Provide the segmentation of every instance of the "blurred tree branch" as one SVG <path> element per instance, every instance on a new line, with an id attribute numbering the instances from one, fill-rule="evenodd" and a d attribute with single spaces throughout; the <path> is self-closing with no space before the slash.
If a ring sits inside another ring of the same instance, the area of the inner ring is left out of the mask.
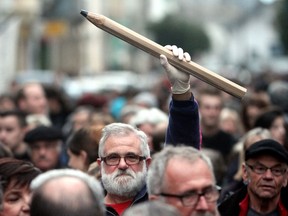
<path id="1" fill-rule="evenodd" d="M 192 56 L 198 53 L 208 50 L 210 47 L 210 42 L 208 37 L 206 33 L 203 28 L 199 25 L 190 21 L 188 22 L 173 15 L 169 15 L 164 18 L 160 21 L 156 23 L 149 23 L 147 28 L 151 31 L 155 38 L 155 41 L 163 46 L 168 44 L 172 45 L 176 45 L 183 48 L 186 51 Z"/>

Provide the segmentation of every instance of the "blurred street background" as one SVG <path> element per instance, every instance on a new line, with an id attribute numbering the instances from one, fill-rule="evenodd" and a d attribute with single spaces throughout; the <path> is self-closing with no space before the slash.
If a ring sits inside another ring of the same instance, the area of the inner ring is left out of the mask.
<path id="1" fill-rule="evenodd" d="M 288 15 L 288 0 L 282 0 L 181 0 L 145 0 L 141 1 L 129 0 L 114 1 L 110 0 L 24 0 L 0 0 L 0 93 L 10 92 L 13 85 L 32 79 L 50 83 L 63 87 L 67 94 L 72 97 L 78 97 L 87 92 L 96 92 L 114 88 L 120 90 L 129 87 L 148 89 L 164 74 L 157 59 L 117 38 L 97 28 L 80 15 L 81 9 L 102 14 L 162 45 L 175 44 L 191 54 L 193 61 L 227 78 L 235 80 L 245 86 L 251 85 L 252 77 L 264 73 L 285 76 L 288 71 L 288 29 L 287 25 Z"/>

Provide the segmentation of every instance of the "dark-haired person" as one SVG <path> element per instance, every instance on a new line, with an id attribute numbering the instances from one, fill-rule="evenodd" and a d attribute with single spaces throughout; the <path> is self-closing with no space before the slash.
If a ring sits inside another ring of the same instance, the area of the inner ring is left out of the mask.
<path id="1" fill-rule="evenodd" d="M 277 107 L 270 107 L 270 108 L 263 111 L 257 118 L 255 122 L 255 127 L 260 127 L 265 128 L 269 130 L 273 138 L 286 147 L 287 147 L 287 132 L 286 130 L 287 126 L 287 122 L 285 122 L 285 114 L 281 108 Z"/>
<path id="2" fill-rule="evenodd" d="M 0 163 L 1 185 L 3 189 L 3 208 L 0 212 L 0 216 L 30 216 L 30 184 L 34 178 L 40 174 L 40 170 L 31 163 L 27 161 L 10 158 L 1 158 Z"/>
<path id="3" fill-rule="evenodd" d="M 226 163 L 229 161 L 229 155 L 233 147 L 237 140 L 230 134 L 221 129 L 220 124 L 220 114 L 224 106 L 224 99 L 221 91 L 213 87 L 209 87 L 199 90 L 197 99 L 199 103 L 199 110 L 201 117 L 200 123 L 201 127 L 202 137 L 202 145 L 203 147 L 216 150 L 220 152 L 222 157 Z"/>
<path id="4" fill-rule="evenodd" d="M 27 114 L 40 114 L 48 116 L 48 112 L 49 112 L 48 108 L 48 103 L 47 99 L 43 85 L 39 82 L 35 81 L 30 81 L 25 83 L 21 86 L 16 94 L 16 102 L 17 106 L 19 109 Z"/>
<path id="5" fill-rule="evenodd" d="M 288 196 L 287 191 L 281 195 L 281 191 L 287 186 L 287 176 L 288 154 L 283 145 L 272 139 L 265 139 L 254 143 L 245 151 L 245 161 L 242 166 L 243 173 L 242 176 L 245 186 L 223 201 L 218 208 L 221 215 L 246 216 L 254 215 L 255 216 L 288 216 L 288 206 L 287 202 Z"/>
<path id="6" fill-rule="evenodd" d="M 10 110 L 6 111 L 0 112 L 0 139 L 1 143 L 2 143 L 10 149 L 13 154 L 14 157 L 18 159 L 28 160 L 29 162 L 30 158 L 28 151 L 28 147 L 26 143 L 24 142 L 24 138 L 27 131 L 26 115 L 22 112 L 18 110 Z"/>
<path id="7" fill-rule="evenodd" d="M 72 168 L 80 170 L 84 172 L 87 172 L 89 168 L 92 163 L 97 161 L 98 155 L 98 147 L 101 136 L 102 128 L 105 126 L 87 126 L 76 131 L 68 138 L 67 143 L 67 152 L 69 157 L 68 166 Z"/>
<path id="8" fill-rule="evenodd" d="M 14 95 L 9 93 L 2 93 L 4 94 L 0 94 L 0 110 L 1 112 L 11 110 L 16 109 L 16 103 Z"/>
<path id="9" fill-rule="evenodd" d="M 269 107 L 271 104 L 269 100 L 267 100 L 267 97 L 265 97 L 261 96 L 256 93 L 248 93 L 245 97 L 245 101 L 246 102 L 242 103 L 241 116 L 242 121 L 246 132 L 252 129 L 253 129 L 255 122 L 256 119 L 261 112 Z"/>

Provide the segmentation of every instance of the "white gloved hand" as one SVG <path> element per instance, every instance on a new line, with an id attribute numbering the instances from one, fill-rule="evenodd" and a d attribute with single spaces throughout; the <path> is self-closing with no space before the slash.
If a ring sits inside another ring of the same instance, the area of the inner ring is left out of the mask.
<path id="1" fill-rule="evenodd" d="M 160 62 L 167 74 L 169 80 L 172 86 L 171 88 L 172 94 L 182 94 L 186 92 L 190 89 L 190 75 L 187 73 L 182 71 L 178 71 L 176 68 L 169 64 L 169 63 L 166 56 L 164 55 L 160 55 Z M 172 52 L 174 56 L 178 57 L 179 61 L 184 59 L 188 62 L 192 60 L 191 59 L 190 55 L 186 52 L 184 53 L 182 48 L 177 48 L 177 46 L 173 45 L 174 46 L 166 45 L 165 48 L 166 48 Z"/>

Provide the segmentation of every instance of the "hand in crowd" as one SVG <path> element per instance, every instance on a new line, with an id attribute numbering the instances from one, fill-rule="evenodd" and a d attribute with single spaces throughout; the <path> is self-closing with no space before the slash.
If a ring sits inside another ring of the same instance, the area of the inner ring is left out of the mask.
<path id="1" fill-rule="evenodd" d="M 169 64 L 169 63 L 166 56 L 164 55 L 160 55 L 160 62 L 167 74 L 169 80 L 172 86 L 171 91 L 172 89 L 172 94 L 182 94 L 186 92 L 190 89 L 190 76 L 188 73 L 181 71 L 177 70 L 176 68 Z M 174 56 L 178 57 L 179 60 L 188 62 L 191 61 L 191 57 L 190 57 L 189 53 L 183 51 L 183 49 L 176 46 L 166 45 L 165 48 L 166 48 L 172 52 Z"/>

